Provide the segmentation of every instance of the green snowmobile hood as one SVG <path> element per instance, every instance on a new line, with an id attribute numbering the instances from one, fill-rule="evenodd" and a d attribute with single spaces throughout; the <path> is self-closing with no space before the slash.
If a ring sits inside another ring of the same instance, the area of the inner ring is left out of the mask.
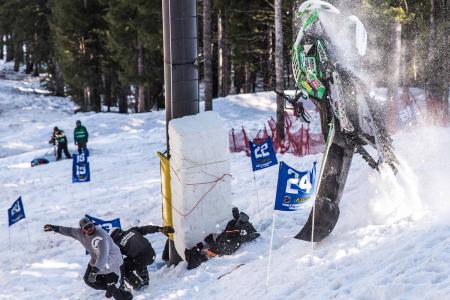
<path id="1" fill-rule="evenodd" d="M 304 23 L 302 29 L 305 30 L 313 23 L 318 20 L 318 11 L 316 10 L 315 9 L 312 13 Z"/>

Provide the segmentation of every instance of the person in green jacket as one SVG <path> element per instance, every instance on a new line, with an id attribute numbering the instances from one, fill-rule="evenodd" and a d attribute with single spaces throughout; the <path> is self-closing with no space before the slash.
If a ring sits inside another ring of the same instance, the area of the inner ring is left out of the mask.
<path id="1" fill-rule="evenodd" d="M 80 154 L 86 149 L 86 145 L 88 141 L 88 132 L 86 128 L 82 125 L 80 120 L 76 120 L 76 126 L 74 130 L 74 141 L 76 146 L 77 144 L 78 148 L 78 153 Z"/>

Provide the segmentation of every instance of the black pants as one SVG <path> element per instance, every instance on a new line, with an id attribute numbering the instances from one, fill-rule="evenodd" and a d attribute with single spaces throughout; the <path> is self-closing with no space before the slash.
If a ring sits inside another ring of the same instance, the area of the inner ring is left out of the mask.
<path id="1" fill-rule="evenodd" d="M 81 154 L 82 154 L 83 150 L 87 148 L 86 147 L 87 142 L 83 142 L 85 141 L 81 142 L 77 142 L 78 149 L 78 153 Z"/>
<path id="2" fill-rule="evenodd" d="M 95 282 L 89 282 L 88 279 L 89 273 L 91 272 L 92 268 L 89 264 L 83 277 L 86 284 L 92 288 L 98 290 L 105 290 L 111 295 L 108 297 L 113 297 L 117 300 L 130 300 L 133 298 L 131 293 L 127 291 L 118 289 L 115 284 L 119 281 L 119 277 L 116 273 L 112 272 L 107 274 L 97 274 Z"/>
<path id="3" fill-rule="evenodd" d="M 71 158 L 71 156 L 68 150 L 67 143 L 61 143 L 57 145 L 57 149 L 56 158 L 57 160 L 61 159 L 61 156 L 63 150 L 66 157 L 67 158 Z"/>
<path id="4" fill-rule="evenodd" d="M 127 281 L 131 285 L 135 288 L 140 286 L 149 284 L 149 276 L 147 266 L 153 264 L 155 257 L 154 251 L 149 251 L 139 255 L 135 257 L 128 257 L 124 258 L 124 263 L 122 267 L 122 273 L 123 279 Z M 139 278 L 134 273 L 135 270 Z"/>
<path id="5" fill-rule="evenodd" d="M 116 273 L 112 272 L 107 274 L 98 274 L 95 282 L 89 282 L 88 279 L 89 273 L 91 272 L 92 268 L 89 264 L 83 277 L 83 278 L 86 284 L 92 288 L 98 290 L 107 290 L 108 286 L 113 285 L 114 285 L 118 282 L 119 278 L 119 277 Z"/>

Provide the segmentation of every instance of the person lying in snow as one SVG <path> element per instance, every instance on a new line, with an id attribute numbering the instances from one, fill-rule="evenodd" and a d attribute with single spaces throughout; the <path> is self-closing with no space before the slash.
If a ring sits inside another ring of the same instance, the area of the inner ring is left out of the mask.
<path id="1" fill-rule="evenodd" d="M 121 253 L 125 256 L 123 265 L 121 268 L 122 277 L 121 278 L 120 286 L 124 288 L 125 281 L 131 285 L 134 289 L 138 290 L 149 285 L 149 276 L 147 267 L 153 263 L 155 259 L 155 253 L 150 242 L 143 235 L 160 232 L 166 235 L 174 232 L 173 228 L 169 226 L 163 227 L 148 225 L 150 226 L 134 227 L 124 231 L 116 227 L 111 233 L 111 237 L 115 243 L 120 249 Z"/>
<path id="2" fill-rule="evenodd" d="M 203 262 L 215 256 L 230 255 L 238 249 L 242 243 L 250 242 L 260 236 L 260 235 L 249 221 L 248 215 L 242 212 L 241 213 L 237 207 L 232 208 L 233 219 L 228 222 L 224 231 L 217 236 L 210 234 L 204 239 L 206 245 L 200 242 L 197 245 L 190 249 L 185 249 L 185 257 L 188 264 L 187 269 L 192 269 L 198 267 Z"/>
<path id="3" fill-rule="evenodd" d="M 131 300 L 133 297 L 130 292 L 117 288 L 115 284 L 118 282 L 120 274 L 120 267 L 123 262 L 122 256 L 119 248 L 115 244 L 106 231 L 99 226 L 95 226 L 90 219 L 85 217 L 80 220 L 79 224 L 80 228 L 74 228 L 48 224 L 44 225 L 44 231 L 59 233 L 73 238 L 79 241 L 89 253 L 91 257 L 83 278 L 86 284 L 92 288 L 98 290 L 106 290 L 105 296 L 109 298 L 113 297 L 117 300 Z"/>

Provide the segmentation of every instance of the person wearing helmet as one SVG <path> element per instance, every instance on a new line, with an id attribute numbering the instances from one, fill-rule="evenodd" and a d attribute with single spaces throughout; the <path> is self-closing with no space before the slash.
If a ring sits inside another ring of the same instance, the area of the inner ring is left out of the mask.
<path id="1" fill-rule="evenodd" d="M 64 131 L 60 129 L 58 129 L 54 134 L 55 140 L 56 138 L 57 151 L 56 160 L 60 160 L 61 158 L 62 151 L 64 151 L 64 153 L 67 159 L 71 159 L 71 156 L 68 150 L 67 144 L 67 138 L 65 135 Z"/>
<path id="2" fill-rule="evenodd" d="M 56 146 L 56 134 L 59 130 L 59 128 L 55 126 L 53 130 L 51 138 L 48 143 L 53 145 Z"/>
<path id="3" fill-rule="evenodd" d="M 116 244 L 120 249 L 121 253 L 125 256 L 124 263 L 121 270 L 122 274 L 121 281 L 121 285 L 123 288 L 125 281 L 135 289 L 138 290 L 149 285 L 149 276 L 147 266 L 152 264 L 155 259 L 155 253 L 150 242 L 143 235 L 160 232 L 166 235 L 174 232 L 173 228 L 169 226 L 162 227 L 150 225 L 149 226 L 133 227 L 125 231 L 118 228 L 114 229 L 111 233 L 111 237 Z"/>
<path id="4" fill-rule="evenodd" d="M 90 219 L 84 217 L 79 222 L 79 228 L 65 227 L 57 225 L 52 225 L 48 224 L 44 225 L 44 231 L 59 233 L 73 238 L 79 241 L 90 255 L 91 257 L 83 278 L 86 284 L 92 288 L 98 290 L 106 290 L 105 296 L 109 298 L 113 297 L 117 300 L 130 300 L 133 298 L 131 293 L 116 287 L 120 274 L 120 267 L 123 261 L 120 251 L 106 231 L 99 226 L 96 227 Z"/>
<path id="5" fill-rule="evenodd" d="M 87 130 L 85 126 L 82 125 L 80 120 L 76 120 L 76 126 L 74 130 L 74 142 L 78 147 L 78 153 L 80 154 L 86 149 L 89 135 Z"/>

